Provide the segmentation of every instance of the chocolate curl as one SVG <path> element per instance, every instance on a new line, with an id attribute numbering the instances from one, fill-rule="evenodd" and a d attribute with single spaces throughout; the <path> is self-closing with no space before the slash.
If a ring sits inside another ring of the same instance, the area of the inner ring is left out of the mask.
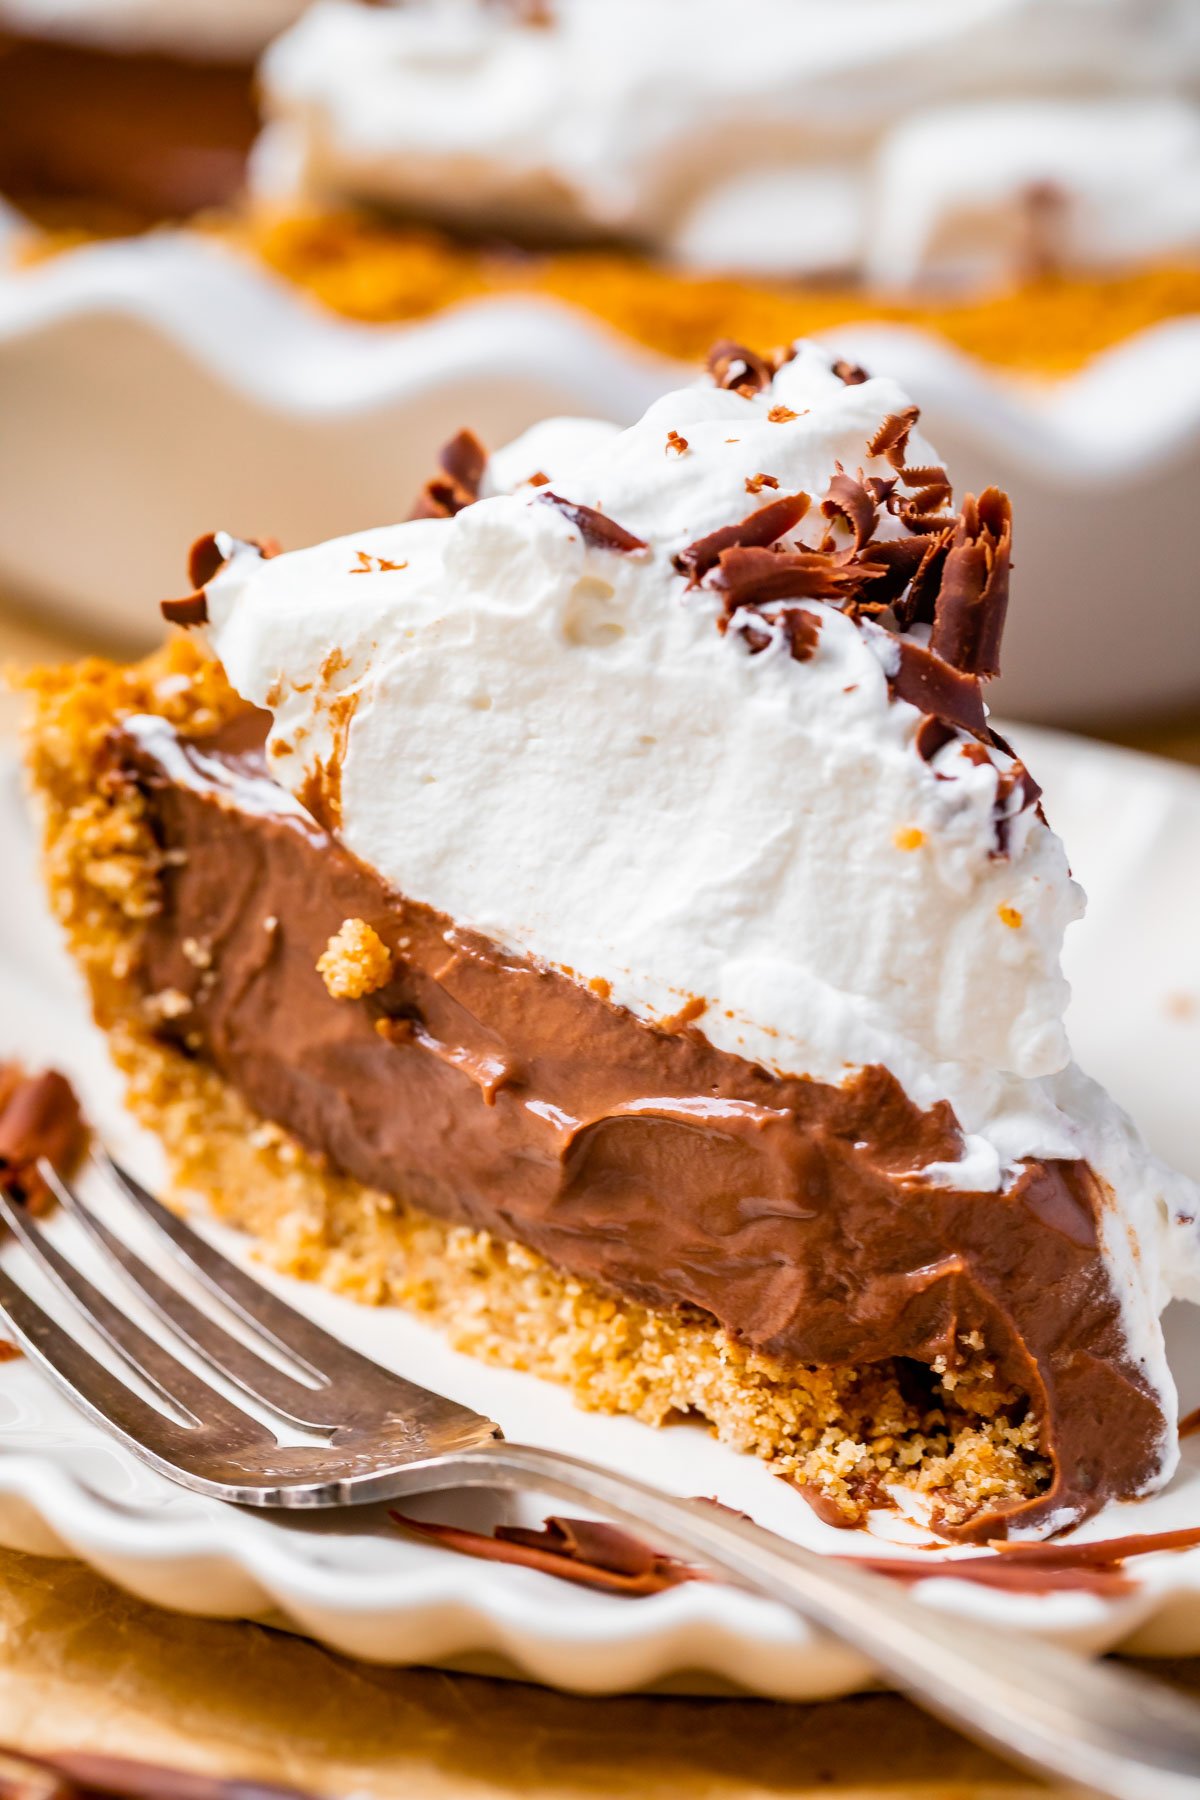
<path id="1" fill-rule="evenodd" d="M 694 541 L 676 555 L 674 565 L 677 571 L 688 576 L 690 585 L 696 585 L 717 562 L 723 552 L 734 547 L 767 547 L 798 525 L 808 511 L 811 502 L 808 493 L 799 492 L 788 496 L 781 496 L 749 514 L 736 524 L 720 528 Z"/>
<path id="2" fill-rule="evenodd" d="M 64 1173 L 69 1171 L 83 1149 L 86 1132 L 76 1095 L 66 1077 L 52 1069 L 35 1076 L 27 1075 L 17 1064 L 0 1064 L 0 1182 L 17 1198 L 35 1210 L 48 1199 L 47 1187 L 36 1166 L 42 1157 Z"/>
<path id="3" fill-rule="evenodd" d="M 196 539 L 189 550 L 187 565 L 188 576 L 194 591 L 179 599 L 167 600 L 160 603 L 160 612 L 166 621 L 186 628 L 206 624 L 208 620 L 207 596 L 203 590 L 224 565 L 227 559 L 219 546 L 216 533 L 209 532 Z M 260 539 L 230 539 L 232 546 L 253 548 L 264 559 L 270 559 L 281 554 L 281 546 L 275 538 L 265 537 Z"/>
<path id="4" fill-rule="evenodd" d="M 611 1526 L 581 1519 L 547 1517 L 541 1530 L 501 1525 L 490 1535 L 412 1518 L 392 1509 L 390 1518 L 407 1530 L 478 1559 L 533 1568 L 583 1586 L 633 1596 L 652 1594 L 687 1581 L 706 1578 L 702 1572 L 650 1548 L 632 1535 Z"/>
<path id="5" fill-rule="evenodd" d="M 861 551 L 873 537 L 878 517 L 877 503 L 862 481 L 846 474 L 841 464 L 837 463 L 835 473 L 829 484 L 826 495 L 821 504 L 821 512 L 828 519 L 843 518 L 854 536 L 856 550 Z"/>
<path id="6" fill-rule="evenodd" d="M 955 729 L 944 720 L 931 715 L 925 715 L 918 726 L 914 742 L 918 754 L 925 762 L 931 762 L 940 750 L 955 737 Z"/>
<path id="7" fill-rule="evenodd" d="M 160 614 L 166 622 L 188 628 L 208 623 L 207 597 L 204 591 L 197 590 L 184 597 L 160 602 Z"/>
<path id="8" fill-rule="evenodd" d="M 1011 507 L 1007 495 L 991 486 L 976 499 L 968 494 L 948 546 L 934 612 L 930 649 L 958 668 L 978 676 L 994 676 L 1000 672 L 999 654 L 1008 602 L 1011 543 Z"/>
<path id="9" fill-rule="evenodd" d="M 748 397 L 765 389 L 772 382 L 774 370 L 767 361 L 745 346 L 733 340 L 723 339 L 714 344 L 708 355 L 706 366 L 715 385 L 719 388 L 736 392 Z"/>
<path id="10" fill-rule="evenodd" d="M 831 365 L 833 373 L 846 385 L 860 385 L 870 379 L 868 372 L 859 365 L 845 359 L 838 359 Z"/>
<path id="11" fill-rule="evenodd" d="M 474 433 L 464 427 L 438 451 L 439 470 L 424 485 L 409 516 L 413 519 L 455 516 L 478 499 L 480 486 L 487 461 L 486 449 Z"/>
<path id="12" fill-rule="evenodd" d="M 853 597 L 862 580 L 862 572 L 851 563 L 841 562 L 830 553 L 805 549 L 785 551 L 739 546 L 722 551 L 709 585 L 723 594 L 728 615 L 741 606 L 792 598 L 837 602 Z"/>
<path id="13" fill-rule="evenodd" d="M 981 689 L 977 677 L 954 667 L 931 650 L 902 637 L 895 638 L 900 660 L 897 672 L 888 678 L 893 695 L 917 707 L 921 712 L 979 736 L 986 735 L 987 728 Z"/>
<path id="14" fill-rule="evenodd" d="M 588 506 L 570 501 L 548 490 L 544 490 L 537 495 L 538 500 L 552 505 L 576 526 L 585 542 L 593 546 L 623 553 L 634 553 L 648 548 L 647 543 L 626 530 L 602 512 Z"/>
<path id="15" fill-rule="evenodd" d="M 920 409 L 915 405 L 911 405 L 901 412 L 887 415 L 867 443 L 867 454 L 872 457 L 883 456 L 898 473 L 904 470 L 908 439 L 920 416 Z"/>

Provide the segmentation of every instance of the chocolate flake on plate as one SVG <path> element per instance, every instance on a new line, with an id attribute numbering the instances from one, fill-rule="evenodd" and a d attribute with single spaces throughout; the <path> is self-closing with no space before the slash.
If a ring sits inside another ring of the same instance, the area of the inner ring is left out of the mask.
<path id="1" fill-rule="evenodd" d="M 42 1157 L 64 1173 L 69 1171 L 83 1149 L 86 1131 L 77 1098 L 68 1079 L 53 1069 L 35 1075 L 27 1074 L 17 1062 L 0 1062 L 0 1181 L 12 1195 L 35 1210 L 48 1199 L 47 1187 L 36 1166 Z"/>
<path id="2" fill-rule="evenodd" d="M 551 1516 L 546 1518 L 542 1529 L 500 1525 L 492 1535 L 417 1519 L 392 1509 L 389 1516 L 403 1528 L 452 1549 L 481 1559 L 533 1568 L 580 1585 L 631 1596 L 653 1594 L 690 1580 L 708 1578 L 702 1571 L 647 1546 L 636 1537 L 613 1526 L 589 1520 Z"/>
<path id="3" fill-rule="evenodd" d="M 587 505 L 570 501 L 548 490 L 543 490 L 536 497 L 541 501 L 552 505 L 577 527 L 585 542 L 595 547 L 626 553 L 633 553 L 648 548 L 646 542 L 631 533 L 603 513 Z"/>

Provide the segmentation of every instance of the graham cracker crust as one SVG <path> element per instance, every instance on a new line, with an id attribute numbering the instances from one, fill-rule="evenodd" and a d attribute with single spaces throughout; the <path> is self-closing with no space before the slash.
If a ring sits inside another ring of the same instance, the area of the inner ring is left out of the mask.
<path id="1" fill-rule="evenodd" d="M 520 1244 L 440 1220 L 343 1175 L 254 1111 L 210 1066 L 163 1041 L 155 1029 L 172 1009 L 171 993 L 145 994 L 137 979 L 139 924 L 155 910 L 160 855 L 138 790 L 110 775 L 104 749 L 115 721 L 138 712 L 156 713 L 190 735 L 207 734 L 244 708 L 216 663 L 182 635 L 132 669 L 96 660 L 33 675 L 27 762 L 44 815 L 46 881 L 54 909 L 90 988 L 94 1012 L 126 1081 L 129 1109 L 164 1144 L 176 1203 L 202 1206 L 251 1234 L 270 1265 L 372 1304 L 400 1305 L 440 1328 L 454 1347 L 486 1361 L 560 1382 L 586 1408 L 629 1414 L 655 1426 L 683 1416 L 702 1417 L 729 1446 L 763 1457 L 833 1522 L 856 1524 L 895 1487 L 925 1498 L 935 1523 L 953 1527 L 982 1509 L 1043 1492 L 1053 1472 L 1040 1449 L 1038 1422 L 1015 1395 L 998 1387 L 982 1340 L 964 1341 L 962 1365 L 953 1372 L 894 1362 L 851 1368 L 786 1367 L 738 1341 L 700 1310 L 654 1311 L 565 1275 Z"/>

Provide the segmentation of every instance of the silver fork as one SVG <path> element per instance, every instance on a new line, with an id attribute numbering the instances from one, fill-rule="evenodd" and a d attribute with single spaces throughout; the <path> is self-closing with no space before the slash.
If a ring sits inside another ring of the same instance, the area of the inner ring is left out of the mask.
<path id="1" fill-rule="evenodd" d="M 913 1701 L 1016 1762 L 1118 1800 L 1200 1800 L 1200 1709 L 1142 1677 L 1032 1641 L 986 1630 L 924 1604 L 883 1578 L 791 1543 L 729 1512 L 662 1492 L 635 1479 L 551 1450 L 506 1442 L 497 1423 L 386 1370 L 342 1343 L 253 1280 L 99 1149 L 96 1160 L 187 1269 L 243 1327 L 236 1336 L 150 1266 L 44 1161 L 39 1169 L 59 1201 L 159 1318 L 205 1362 L 281 1419 L 321 1435 L 321 1442 L 289 1443 L 198 1375 L 128 1316 L 115 1292 L 103 1291 L 64 1256 L 35 1220 L 0 1187 L 0 1215 L 39 1266 L 74 1302 L 129 1369 L 162 1398 L 166 1411 L 148 1403 L 41 1308 L 0 1263 L 0 1313 L 23 1348 L 85 1413 L 162 1474 L 199 1493 L 244 1505 L 279 1508 L 332 1508 L 461 1487 L 528 1490 L 583 1504 L 799 1614 L 854 1648 Z M 262 1356 L 244 1340 L 247 1334 L 275 1354 Z M 286 1374 L 274 1356 L 300 1372 Z"/>

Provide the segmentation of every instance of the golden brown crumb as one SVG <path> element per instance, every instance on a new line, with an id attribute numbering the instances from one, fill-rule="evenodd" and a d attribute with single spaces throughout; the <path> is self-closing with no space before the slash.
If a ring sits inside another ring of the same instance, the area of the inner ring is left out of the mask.
<path id="1" fill-rule="evenodd" d="M 997 914 L 1003 924 L 1010 929 L 1016 930 L 1021 928 L 1023 924 L 1023 916 L 1020 910 L 1007 903 L 1002 903 L 997 908 Z"/>
<path id="2" fill-rule="evenodd" d="M 359 999 L 386 985 L 392 974 L 392 956 L 374 928 L 361 918 L 346 919 L 337 933 L 332 937 L 316 965 L 330 995 L 336 999 Z"/>
<path id="3" fill-rule="evenodd" d="M 906 852 L 911 852 L 921 847 L 925 841 L 925 833 L 917 827 L 900 827 L 893 833 L 893 841 L 896 848 Z"/>

